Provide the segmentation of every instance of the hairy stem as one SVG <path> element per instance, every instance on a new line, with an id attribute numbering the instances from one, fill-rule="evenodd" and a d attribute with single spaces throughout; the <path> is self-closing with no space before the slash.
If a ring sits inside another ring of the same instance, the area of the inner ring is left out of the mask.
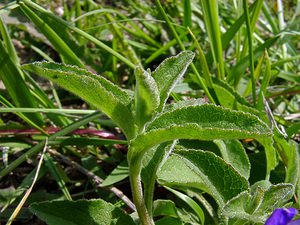
<path id="1" fill-rule="evenodd" d="M 136 159 L 135 157 L 135 160 L 130 160 L 129 165 L 129 174 L 132 192 L 134 204 L 135 204 L 140 220 L 141 225 L 154 225 L 154 223 L 153 219 L 149 216 L 144 199 L 142 186 L 141 177 L 141 159 Z M 135 163 L 130 163 L 133 161 Z"/>

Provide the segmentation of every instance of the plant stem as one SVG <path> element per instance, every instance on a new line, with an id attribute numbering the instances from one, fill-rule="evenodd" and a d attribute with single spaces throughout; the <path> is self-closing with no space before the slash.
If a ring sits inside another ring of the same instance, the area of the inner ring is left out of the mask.
<path id="1" fill-rule="evenodd" d="M 141 159 L 136 159 L 135 157 L 135 160 L 130 160 L 129 165 L 129 173 L 131 188 L 132 189 L 133 201 L 136 207 L 140 221 L 141 225 L 154 225 L 154 223 L 153 219 L 149 216 L 144 199 L 142 187 L 140 172 L 141 174 Z M 135 163 L 130 163 L 133 162 Z"/>

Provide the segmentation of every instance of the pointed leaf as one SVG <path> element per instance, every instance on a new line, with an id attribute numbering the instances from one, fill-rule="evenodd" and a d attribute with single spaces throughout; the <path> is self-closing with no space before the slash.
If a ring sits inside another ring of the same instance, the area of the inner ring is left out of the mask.
<path id="1" fill-rule="evenodd" d="M 279 184 L 273 185 L 267 190 L 266 191 L 264 195 L 264 199 L 259 209 L 262 212 L 270 212 L 277 208 L 283 207 L 287 201 L 291 199 L 293 197 L 294 193 L 294 186 L 291 184 L 285 183 L 281 183 Z"/>
<path id="2" fill-rule="evenodd" d="M 247 192 L 243 192 L 239 195 L 232 199 L 225 205 L 221 211 L 221 215 L 230 219 L 237 219 L 246 220 L 250 222 L 257 223 L 263 223 L 266 219 L 269 213 L 270 213 L 277 208 L 284 207 L 284 204 L 293 196 L 294 190 L 293 185 L 284 183 L 281 184 L 273 185 L 272 184 L 269 188 L 261 187 L 256 188 L 256 192 L 251 195 L 251 194 Z M 249 204 L 253 202 L 257 196 L 258 204 Z M 251 209 L 251 206 L 255 207 L 255 209 Z"/>
<path id="3" fill-rule="evenodd" d="M 166 142 L 159 145 L 147 151 L 144 157 L 142 162 L 143 166 L 141 173 L 141 177 L 144 185 L 144 195 L 145 201 L 148 211 L 152 212 L 152 207 L 154 191 L 155 188 L 156 176 L 157 171 L 161 165 L 165 157 L 173 150 L 175 144 L 176 144 L 176 140 L 172 142 Z"/>
<path id="4" fill-rule="evenodd" d="M 217 202 L 221 206 L 226 202 L 243 191 L 248 190 L 248 183 L 246 179 L 238 174 L 233 168 L 222 159 L 211 152 L 198 150 L 176 150 L 163 165 L 158 173 L 158 182 L 164 185 L 177 188 L 190 188 L 204 191 L 210 194 Z"/>
<path id="5" fill-rule="evenodd" d="M 129 106 L 132 100 L 130 96 L 123 90 L 109 81 L 102 77 L 80 68 L 73 66 L 48 62 L 37 62 L 35 63 L 23 65 L 23 69 L 33 72 L 54 82 L 69 91 L 77 95 L 86 101 L 92 104 L 110 117 L 125 133 L 129 137 L 133 136 L 134 133 L 133 128 L 133 117 Z"/>
<path id="6" fill-rule="evenodd" d="M 37 203 L 30 205 L 30 210 L 49 225 L 102 225 L 135 225 L 135 224 L 129 215 L 127 215 L 120 209 L 111 204 L 99 199 L 97 200 L 90 200 L 68 201 L 57 201 Z"/>
<path id="7" fill-rule="evenodd" d="M 135 104 L 136 110 L 136 122 L 137 126 L 141 129 L 145 126 L 143 125 L 150 120 L 154 114 L 155 110 L 156 110 L 160 103 L 159 93 L 158 88 L 155 81 L 151 76 L 150 72 L 146 71 L 139 67 L 135 71 L 136 83 L 135 96 L 136 100 Z"/>
<path id="8" fill-rule="evenodd" d="M 245 207 L 247 202 L 251 201 L 251 195 L 246 191 L 241 193 L 237 196 L 230 200 L 223 208 L 221 212 L 222 217 L 225 217 L 229 219 L 229 221 L 238 219 L 243 220 L 244 220 L 255 223 L 263 223 L 264 219 L 262 215 L 257 213 L 251 214 L 246 211 Z"/>
<path id="9" fill-rule="evenodd" d="M 146 129 L 146 131 L 135 138 L 130 145 L 130 150 L 127 158 L 134 163 L 136 157 L 140 157 L 151 147 L 166 141 L 178 139 L 190 139 L 211 140 L 216 139 L 253 138 L 272 135 L 268 126 L 258 119 L 257 117 L 247 113 L 239 112 L 223 108 L 208 104 L 197 106 L 192 106 L 184 107 L 163 113 L 151 122 Z"/>
<path id="10" fill-rule="evenodd" d="M 242 145 L 238 140 L 234 139 L 231 139 L 227 140 L 215 140 L 214 143 L 217 144 L 220 150 L 223 159 L 232 166 L 243 176 L 247 179 L 250 177 L 250 163 L 246 153 L 245 150 Z"/>
<path id="11" fill-rule="evenodd" d="M 163 109 L 164 105 L 176 83 L 181 79 L 190 63 L 191 63 L 193 59 L 195 54 L 193 52 L 189 51 L 184 51 L 177 55 L 178 56 L 171 57 L 163 61 L 156 69 L 152 74 L 152 75 L 156 82 L 160 93 L 160 105 L 159 107 L 160 111 Z"/>

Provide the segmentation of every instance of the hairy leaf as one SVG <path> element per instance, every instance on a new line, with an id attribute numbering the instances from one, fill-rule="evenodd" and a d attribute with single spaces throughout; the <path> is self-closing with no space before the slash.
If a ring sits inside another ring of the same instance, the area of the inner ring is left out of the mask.
<path id="1" fill-rule="evenodd" d="M 147 152 L 146 153 L 144 157 L 142 162 L 143 166 L 141 173 L 141 177 L 144 185 L 144 196 L 146 205 L 149 212 L 152 212 L 152 207 L 154 191 L 155 188 L 156 176 L 157 171 L 161 165 L 165 157 L 173 150 L 175 143 L 176 145 L 176 140 L 172 142 L 166 142 L 154 147 Z"/>
<path id="2" fill-rule="evenodd" d="M 146 71 L 141 68 L 137 68 L 135 72 L 136 82 L 135 96 L 136 100 L 135 104 L 136 112 L 136 122 L 137 126 L 141 129 L 145 126 L 143 125 L 150 120 L 154 114 L 155 110 L 156 110 L 160 103 L 159 93 L 155 80 L 151 76 L 150 72 Z"/>
<path id="3" fill-rule="evenodd" d="M 158 89 L 160 93 L 160 101 L 159 110 L 161 111 L 163 108 L 169 96 L 169 95 L 177 82 L 181 79 L 187 68 L 192 61 L 194 57 L 194 53 L 190 51 L 183 51 L 176 56 L 168 58 L 161 63 L 152 74 L 153 77 L 156 82 Z"/>
<path id="4" fill-rule="evenodd" d="M 250 177 L 250 163 L 246 153 L 245 150 L 242 145 L 238 140 L 234 139 L 231 139 L 227 140 L 215 140 L 214 143 L 217 144 L 220 150 L 223 159 L 232 166 L 243 176 L 247 179 Z"/>
<path id="5" fill-rule="evenodd" d="M 257 186 L 255 192 L 251 194 L 248 192 L 243 192 L 239 195 L 232 199 L 225 205 L 221 211 L 221 215 L 230 219 L 237 219 L 246 220 L 250 222 L 257 223 L 263 223 L 266 219 L 268 214 L 272 212 L 276 208 L 284 207 L 284 204 L 293 196 L 294 190 L 293 185 L 284 183 L 281 184 L 273 185 L 266 187 Z"/>
<path id="6" fill-rule="evenodd" d="M 211 152 L 198 150 L 176 150 L 163 165 L 158 173 L 158 180 L 161 184 L 175 188 L 190 188 L 207 192 L 222 206 L 226 202 L 243 191 L 248 190 L 248 183 L 246 179 L 240 175 L 228 164 L 222 159 Z"/>
<path id="7" fill-rule="evenodd" d="M 217 139 L 252 138 L 267 136 L 271 135 L 271 132 L 268 126 L 258 119 L 257 117 L 247 113 L 239 112 L 208 104 L 197 106 L 192 106 L 184 107 L 163 113 L 151 122 L 146 129 L 146 131 L 138 136 L 131 142 L 128 157 L 129 161 L 134 161 L 132 157 L 140 157 L 151 147 L 166 141 L 178 139 L 191 139 L 210 140 Z"/>
<path id="8" fill-rule="evenodd" d="M 56 201 L 37 203 L 30 205 L 30 210 L 49 225 L 90 225 L 135 225 L 131 217 L 127 215 L 120 209 L 111 204 L 104 201 L 100 199 L 96 200 L 90 200 L 68 201 Z"/>
<path id="9" fill-rule="evenodd" d="M 31 71 L 56 83 L 67 90 L 77 95 L 86 101 L 92 104 L 111 118 L 125 133 L 128 137 L 132 137 L 134 135 L 133 126 L 134 121 L 133 116 L 130 110 L 131 97 L 123 90 L 109 81 L 102 77 L 80 68 L 73 66 L 48 62 L 37 62 L 35 63 L 23 65 L 23 69 Z"/>

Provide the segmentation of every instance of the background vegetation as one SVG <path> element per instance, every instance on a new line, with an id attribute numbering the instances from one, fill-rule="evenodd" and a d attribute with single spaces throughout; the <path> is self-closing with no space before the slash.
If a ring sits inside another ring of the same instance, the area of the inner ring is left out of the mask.
<path id="1" fill-rule="evenodd" d="M 300 84 L 300 32 L 300 1 L 246 1 L 231 0 L 209 1 L 180 0 L 152 1 L 93 1 L 89 0 L 59 1 L 41 1 L 18 0 L 0 2 L 0 144 L 1 152 L 0 191 L 1 223 L 6 223 L 16 212 L 15 224 L 44 224 L 27 209 L 30 204 L 50 200 L 102 199 L 122 208 L 130 214 L 134 209 L 128 176 L 127 152 L 128 148 L 126 136 L 114 122 L 101 112 L 97 111 L 98 106 L 87 102 L 65 90 L 21 65 L 38 61 L 58 62 L 73 65 L 101 75 L 131 93 L 136 85 L 135 70 L 137 66 L 154 71 L 162 61 L 185 50 L 197 53 L 183 78 L 178 82 L 170 96 L 168 103 L 198 99 L 227 108 L 252 113 L 268 124 L 275 135 L 270 139 L 243 139 L 234 144 L 245 150 L 250 169 L 247 179 L 251 186 L 260 181 L 270 181 L 273 185 L 285 183 L 293 186 L 293 195 L 287 195 L 284 202 L 299 208 L 299 176 Z M 171 199 L 180 210 L 180 219 L 186 224 L 199 223 L 199 215 L 189 199 L 202 208 L 207 224 L 217 224 L 218 203 L 205 193 L 197 194 L 184 190 L 184 198 L 173 189 L 168 189 L 159 184 L 154 194 L 154 199 Z M 189 148 L 206 150 L 221 156 L 222 145 L 219 141 L 189 142 L 182 141 L 181 145 Z M 166 212 L 169 217 L 171 212 L 158 211 L 157 222 Z M 38 164 L 42 154 L 43 164 Z M 47 143 L 47 150 L 42 153 Z"/>

